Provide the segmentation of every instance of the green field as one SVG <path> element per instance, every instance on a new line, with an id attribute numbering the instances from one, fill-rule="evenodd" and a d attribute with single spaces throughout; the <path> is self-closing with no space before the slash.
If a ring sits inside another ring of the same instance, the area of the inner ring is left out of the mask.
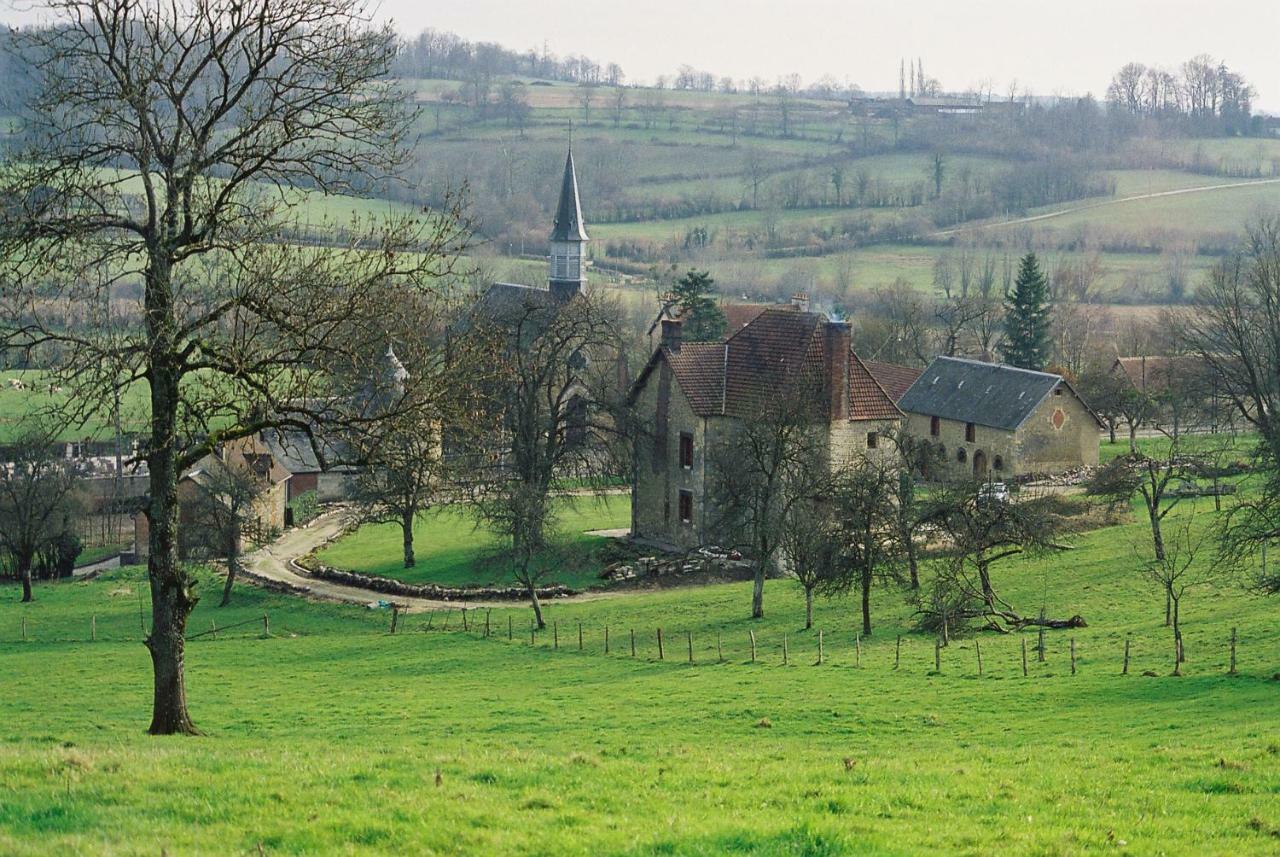
<path id="1" fill-rule="evenodd" d="M 432 583 L 449 586 L 513 584 L 510 567 L 498 556 L 502 544 L 464 511 L 449 507 L 420 515 L 414 529 L 416 565 L 409 569 L 403 568 L 400 526 L 393 524 L 366 525 L 317 553 L 319 561 L 331 566 L 393 578 L 412 583 Z M 630 497 L 613 493 L 602 497 L 581 497 L 558 501 L 556 547 L 537 560 L 547 570 L 546 583 L 560 583 L 576 589 L 603 585 L 598 577 L 599 565 L 592 562 L 595 552 L 607 542 L 605 538 L 583 535 L 587 531 L 629 527 L 630 519 Z"/>
<path id="2" fill-rule="evenodd" d="M 91 582 L 39 585 L 35 604 L 19 606 L 13 586 L 0 592 L 0 852 L 13 855 L 202 853 L 877 854 L 960 853 L 1274 853 L 1280 820 L 1280 647 L 1274 602 L 1226 583 L 1190 594 L 1184 604 L 1188 661 L 1183 678 L 1170 678 L 1171 647 L 1160 596 L 1134 573 L 1144 528 L 1137 521 L 1072 537 L 1069 555 L 1011 561 L 995 572 L 1003 594 L 1023 611 L 1085 615 L 1088 628 L 1047 634 L 1046 662 L 1036 661 L 1034 633 L 979 637 L 985 673 L 978 677 L 974 636 L 952 639 L 935 674 L 933 637 L 915 632 L 912 610 L 898 591 L 881 587 L 874 597 L 876 629 L 855 665 L 853 600 L 818 601 L 814 632 L 801 631 L 801 593 L 789 580 L 768 583 L 765 620 L 748 622 L 749 584 L 687 588 L 546 606 L 560 633 L 560 652 L 545 632 L 530 645 L 527 607 L 493 610 L 486 640 L 483 611 L 472 611 L 469 627 L 411 614 L 390 637 L 387 612 L 316 604 L 241 586 L 231 608 L 213 608 L 218 579 L 206 573 L 190 633 L 223 628 L 193 640 L 188 649 L 191 706 L 205 737 L 157 740 L 143 735 L 149 707 L 149 664 L 139 640 L 148 597 L 141 569 L 125 569 Z M 1240 677 L 1225 676 L 1231 628 L 1238 629 Z M 1132 641 L 1130 675 L 1120 676 L 1124 640 Z M 1020 646 L 1030 644 L 1029 677 L 1022 677 Z M 656 629 L 665 631 L 665 660 L 657 660 Z M 757 663 L 751 663 L 749 629 L 757 635 Z M 815 666 L 820 628 L 826 662 Z"/>

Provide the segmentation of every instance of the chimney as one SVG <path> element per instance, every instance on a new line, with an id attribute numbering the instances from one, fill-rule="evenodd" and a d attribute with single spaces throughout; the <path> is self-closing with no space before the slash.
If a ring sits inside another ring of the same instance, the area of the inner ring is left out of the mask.
<path id="1" fill-rule="evenodd" d="M 793 307 L 802 312 L 808 312 L 810 308 L 810 302 L 809 297 L 806 292 L 801 291 L 793 294 L 791 301 Z"/>
<path id="2" fill-rule="evenodd" d="M 673 352 L 679 352 L 681 346 L 682 336 L 682 322 L 678 319 L 662 319 L 661 345 Z"/>
<path id="3" fill-rule="evenodd" d="M 826 388 L 828 396 L 828 416 L 831 421 L 849 418 L 849 371 L 851 347 L 851 328 L 848 322 L 828 320 L 824 327 L 824 354 L 826 374 Z"/>

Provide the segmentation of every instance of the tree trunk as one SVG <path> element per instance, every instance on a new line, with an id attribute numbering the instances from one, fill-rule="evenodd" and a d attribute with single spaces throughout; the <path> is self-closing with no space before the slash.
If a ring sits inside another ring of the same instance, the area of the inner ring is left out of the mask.
<path id="1" fill-rule="evenodd" d="M 536 626 L 539 630 L 545 629 L 546 625 L 543 616 L 540 603 L 535 586 L 531 580 L 526 585 L 526 587 L 534 614 Z"/>
<path id="2" fill-rule="evenodd" d="M 870 569 L 864 568 L 861 574 L 861 588 L 862 632 L 864 636 L 869 636 L 872 632 L 870 604 L 870 596 L 872 577 Z"/>
<path id="3" fill-rule="evenodd" d="M 26 557 L 18 559 L 18 571 L 22 586 L 22 603 L 28 603 L 33 601 L 32 574 L 32 561 L 31 557 Z"/>
<path id="4" fill-rule="evenodd" d="M 1109 441 L 1111 444 L 1115 444 L 1117 439 L 1116 434 L 1116 423 L 1113 419 L 1108 421 Z"/>
<path id="5" fill-rule="evenodd" d="M 978 569 L 984 602 L 988 610 L 995 611 L 997 607 L 996 602 L 996 598 L 993 587 L 990 580 L 989 567 L 986 562 L 978 562 Z"/>
<path id="6" fill-rule="evenodd" d="M 232 509 L 232 515 L 233 521 L 229 529 L 229 536 L 227 546 L 227 575 L 219 607 L 227 607 L 230 601 L 233 585 L 239 566 L 240 533 L 239 528 L 234 521 L 237 510 Z"/>
<path id="7" fill-rule="evenodd" d="M 1176 666 L 1175 670 L 1175 674 L 1180 674 L 1180 664 L 1185 662 L 1185 656 L 1181 631 L 1180 620 L 1180 598 L 1173 598 L 1173 630 L 1175 645 Z"/>
<path id="8" fill-rule="evenodd" d="M 813 600 L 813 586 L 805 586 L 805 605 L 806 609 L 805 628 L 807 630 L 812 628 Z"/>
<path id="9" fill-rule="evenodd" d="M 756 563 L 753 586 L 751 618 L 756 619 L 763 618 L 763 593 L 765 578 L 765 561 L 759 558 Z"/>
<path id="10" fill-rule="evenodd" d="M 152 629 L 145 642 L 152 658 L 154 684 L 153 717 L 149 730 L 150 734 L 199 734 L 188 713 L 184 677 L 186 622 L 198 599 L 193 593 L 192 580 L 178 558 L 178 464 L 175 449 L 179 374 L 153 354 L 150 375 L 152 413 L 149 464 L 150 501 L 148 515 L 150 521 L 148 570 L 152 600 Z M 172 342 L 171 311 L 168 306 L 167 275 L 160 308 L 154 305 L 155 273 L 148 272 L 148 325 L 153 328 L 153 337 Z M 167 350 L 162 343 L 158 351 L 163 356 Z"/>
<path id="11" fill-rule="evenodd" d="M 1137 453 L 1136 440 L 1136 433 L 1137 429 L 1135 424 L 1131 422 L 1128 423 L 1129 433 L 1129 447 L 1131 453 Z"/>
<path id="12" fill-rule="evenodd" d="M 905 544 L 910 578 L 910 588 L 913 590 L 918 590 L 920 585 L 919 581 L 917 549 L 913 538 L 908 534 Z"/>
<path id="13" fill-rule="evenodd" d="M 402 516 L 401 524 L 403 540 L 403 554 L 404 568 L 411 568 L 415 566 L 416 562 L 414 550 L 413 535 L 413 530 L 414 516 L 410 514 Z"/>

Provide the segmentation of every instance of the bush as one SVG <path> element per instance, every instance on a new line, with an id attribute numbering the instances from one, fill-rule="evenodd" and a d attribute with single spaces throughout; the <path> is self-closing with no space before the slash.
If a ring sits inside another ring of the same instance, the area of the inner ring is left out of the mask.
<path id="1" fill-rule="evenodd" d="M 317 492 L 313 490 L 305 492 L 297 496 L 288 506 L 292 513 L 292 518 L 294 526 L 302 526 L 314 519 L 319 514 L 319 504 Z"/>

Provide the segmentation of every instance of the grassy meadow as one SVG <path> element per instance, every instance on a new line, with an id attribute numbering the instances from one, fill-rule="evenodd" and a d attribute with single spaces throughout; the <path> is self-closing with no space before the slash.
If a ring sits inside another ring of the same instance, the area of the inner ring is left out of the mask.
<path id="1" fill-rule="evenodd" d="M 35 604 L 19 605 L 14 586 L 0 592 L 0 852 L 13 855 L 116 854 L 496 853 L 621 855 L 1017 853 L 1274 854 L 1280 828 L 1280 639 L 1274 604 L 1226 579 L 1185 596 L 1186 665 L 1175 679 L 1161 596 L 1136 573 L 1146 530 L 1135 520 L 1070 537 L 1070 553 L 1008 560 L 992 570 L 1001 593 L 1022 612 L 1085 616 L 1088 628 L 1048 632 L 1044 663 L 1035 658 L 1035 633 L 954 637 L 935 672 L 934 637 L 916 631 L 913 610 L 899 591 L 883 586 L 874 593 L 875 632 L 855 650 L 856 604 L 852 597 L 818 601 L 813 631 L 802 630 L 802 594 L 791 580 L 767 583 L 765 620 L 748 621 L 749 583 L 681 588 L 546 605 L 561 645 L 549 630 L 530 639 L 529 609 L 517 604 L 488 614 L 472 610 L 466 632 L 458 616 L 409 614 L 392 637 L 387 611 L 314 603 L 239 585 L 231 608 L 216 608 L 217 574 L 204 572 L 190 634 L 204 633 L 188 646 L 189 695 L 202 738 L 148 738 L 149 663 L 140 641 L 148 605 L 144 570 L 125 568 L 92 581 L 39 585 Z M 1239 635 L 1239 677 L 1226 676 L 1231 628 Z M 1211 515 L 1211 503 L 1181 504 L 1170 517 Z M 1131 642 L 1130 675 L 1121 676 L 1124 640 Z M 1029 645 L 1028 678 L 1021 674 L 1022 643 Z M 664 659 L 658 660 L 657 628 L 664 631 Z M 816 666 L 820 629 L 825 663 Z"/>
<path id="2" fill-rule="evenodd" d="M 416 563 L 413 568 L 403 568 L 401 530 L 397 524 L 364 525 L 318 552 L 317 559 L 326 565 L 417 583 L 432 583 L 447 586 L 514 584 L 509 565 L 500 557 L 502 542 L 464 510 L 456 506 L 434 509 L 420 515 L 414 527 Z M 576 589 L 603 585 L 598 576 L 600 565 L 594 561 L 596 551 L 609 541 L 601 537 L 586 535 L 586 531 L 625 528 L 630 526 L 630 496 L 622 493 L 595 497 L 560 498 L 557 505 L 554 547 L 535 561 L 547 569 L 546 583 L 560 583 Z"/>

